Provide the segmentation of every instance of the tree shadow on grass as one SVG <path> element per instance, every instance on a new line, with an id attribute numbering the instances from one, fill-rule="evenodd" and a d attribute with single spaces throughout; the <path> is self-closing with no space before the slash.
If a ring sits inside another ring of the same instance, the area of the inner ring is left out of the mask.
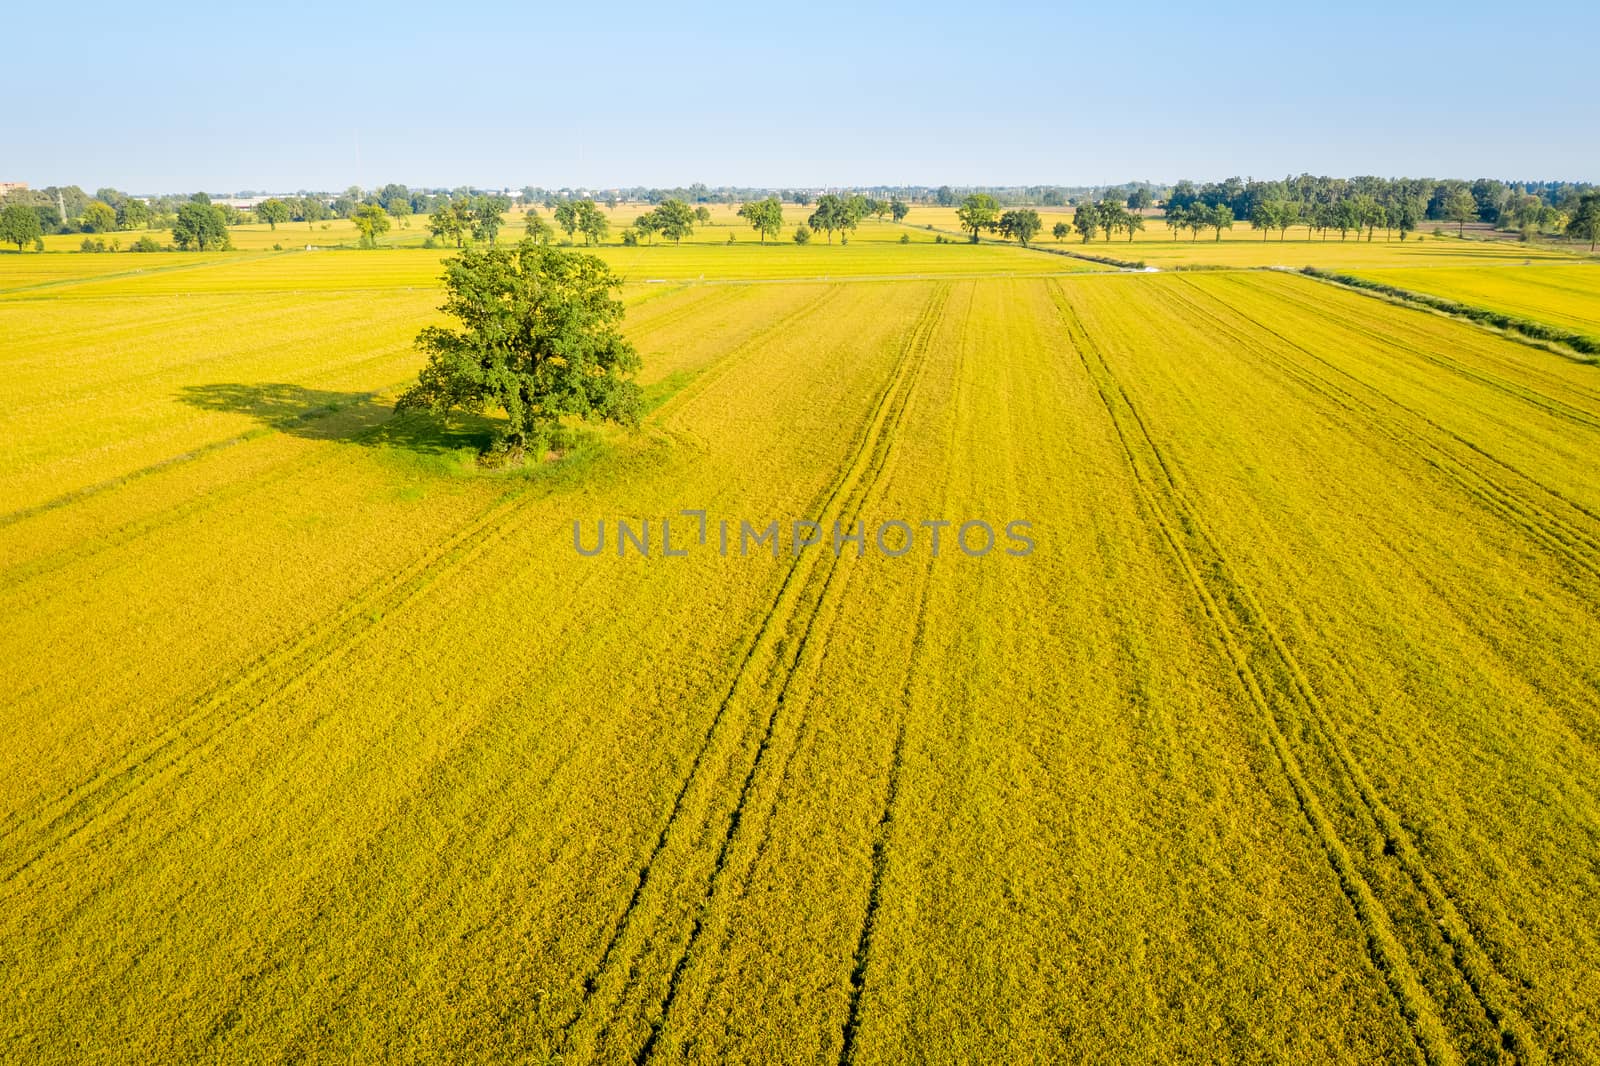
<path id="1" fill-rule="evenodd" d="M 345 442 L 370 447 L 397 449 L 424 455 L 454 454 L 469 449 L 475 453 L 489 446 L 497 427 L 495 419 L 457 412 L 445 418 L 418 411 L 397 412 L 376 393 L 339 392 L 283 383 L 242 384 L 222 383 L 182 387 L 178 400 L 205 411 L 250 415 L 266 428 L 304 438 Z"/>

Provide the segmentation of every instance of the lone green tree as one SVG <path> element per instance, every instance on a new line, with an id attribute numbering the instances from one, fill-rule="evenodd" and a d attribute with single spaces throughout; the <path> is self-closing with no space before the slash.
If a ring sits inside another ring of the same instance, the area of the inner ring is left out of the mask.
<path id="1" fill-rule="evenodd" d="M 1234 214 L 1230 206 L 1226 204 L 1218 204 L 1211 208 L 1209 225 L 1215 232 L 1215 239 L 1220 242 L 1222 232 L 1226 229 L 1231 230 L 1234 224 Z"/>
<path id="2" fill-rule="evenodd" d="M 1094 205 L 1086 202 L 1077 206 L 1074 215 L 1074 226 L 1078 231 L 1084 244 L 1092 240 L 1098 224 L 1098 215 Z"/>
<path id="3" fill-rule="evenodd" d="M 531 208 L 525 213 L 526 223 L 526 232 L 529 238 L 540 244 L 549 244 L 554 236 L 554 229 L 536 210 Z"/>
<path id="4" fill-rule="evenodd" d="M 172 231 L 174 241 L 180 249 L 196 248 L 201 251 L 225 247 L 228 241 L 223 213 L 212 204 L 192 200 L 180 205 Z"/>
<path id="5" fill-rule="evenodd" d="M 429 230 L 434 237 L 453 241 L 458 248 L 462 246 L 470 230 L 470 222 L 458 202 L 444 202 L 439 204 L 429 216 Z"/>
<path id="6" fill-rule="evenodd" d="M 471 233 L 475 240 L 484 240 L 492 245 L 496 243 L 499 231 L 503 226 L 503 215 L 510 209 L 511 203 L 510 198 L 499 194 L 473 196 L 468 203 L 466 216 L 469 221 Z"/>
<path id="7" fill-rule="evenodd" d="M 902 199 L 895 197 L 890 202 L 889 208 L 891 216 L 896 223 L 903 222 L 910 210 L 909 205 Z"/>
<path id="8" fill-rule="evenodd" d="M 1058 242 L 1063 240 L 1071 233 L 1071 225 L 1064 221 L 1059 221 L 1054 224 L 1051 231 L 1053 236 Z"/>
<path id="9" fill-rule="evenodd" d="M 1268 234 L 1277 227 L 1279 216 L 1279 205 L 1276 201 L 1266 200 L 1258 200 L 1251 208 L 1248 220 L 1253 228 L 1263 233 L 1263 242 L 1267 239 Z"/>
<path id="10" fill-rule="evenodd" d="M 553 211 L 553 216 L 556 226 L 567 234 L 569 240 L 573 239 L 579 227 L 579 218 L 577 202 L 570 200 L 563 200 L 556 205 Z"/>
<path id="11" fill-rule="evenodd" d="M 1189 211 L 1186 205 L 1169 201 L 1165 208 L 1163 217 L 1165 222 L 1171 228 L 1175 242 L 1179 238 L 1180 232 L 1188 226 L 1189 216 Z"/>
<path id="12" fill-rule="evenodd" d="M 1120 197 L 1108 192 L 1096 208 L 1096 216 L 1099 227 L 1104 233 L 1105 238 L 1108 242 L 1114 233 L 1121 230 L 1127 222 L 1128 212 Z"/>
<path id="13" fill-rule="evenodd" d="M 591 200 L 579 201 L 577 208 L 577 229 L 585 235 L 585 243 L 590 246 L 603 240 L 609 232 L 609 220 L 603 211 Z"/>
<path id="14" fill-rule="evenodd" d="M 17 249 L 20 253 L 24 246 L 42 237 L 42 228 L 38 214 L 31 207 L 18 203 L 6 205 L 0 212 L 0 242 L 17 245 Z"/>
<path id="15" fill-rule="evenodd" d="M 361 236 L 360 241 L 362 247 L 375 247 L 377 238 L 388 231 L 391 225 L 390 217 L 384 208 L 376 203 L 368 203 L 360 206 L 351 217 Z"/>
<path id="16" fill-rule="evenodd" d="M 769 235 L 775 237 L 782 227 L 782 212 L 781 201 L 775 196 L 770 196 L 760 201 L 749 201 L 742 205 L 738 213 L 742 217 L 758 232 L 763 243 Z"/>
<path id="17" fill-rule="evenodd" d="M 1467 221 L 1476 221 L 1478 217 L 1478 209 L 1476 201 L 1468 189 L 1462 188 L 1451 195 L 1445 206 L 1446 219 L 1458 222 L 1458 236 L 1464 237 L 1464 226 Z"/>
<path id="18" fill-rule="evenodd" d="M 665 237 L 673 240 L 675 244 L 681 243 L 683 237 L 692 235 L 695 221 L 693 209 L 684 201 L 674 198 L 669 198 L 662 201 L 652 212 L 656 219 L 658 231 Z"/>
<path id="19" fill-rule="evenodd" d="M 262 202 L 257 206 L 256 211 L 258 218 L 268 223 L 271 230 L 275 231 L 277 224 L 290 222 L 291 212 L 289 207 L 282 199 L 273 198 Z"/>
<path id="20" fill-rule="evenodd" d="M 444 278 L 448 295 L 441 309 L 459 322 L 460 328 L 429 326 L 418 334 L 416 344 L 429 358 L 417 381 L 397 402 L 397 410 L 423 409 L 440 415 L 457 408 L 472 413 L 504 411 L 508 421 L 485 452 L 497 461 L 520 462 L 526 452 L 541 456 L 563 416 L 637 426 L 641 411 L 641 392 L 631 378 L 640 366 L 639 355 L 619 329 L 625 307 L 611 292 L 622 283 L 599 257 L 539 244 L 527 238 L 512 248 L 467 249 L 447 264 Z"/>
<path id="21" fill-rule="evenodd" d="M 966 196 L 957 210 L 958 217 L 964 230 L 971 230 L 971 243 L 979 243 L 981 230 L 994 230 L 998 225 L 1000 212 L 999 205 L 993 196 L 985 193 L 977 193 Z"/>

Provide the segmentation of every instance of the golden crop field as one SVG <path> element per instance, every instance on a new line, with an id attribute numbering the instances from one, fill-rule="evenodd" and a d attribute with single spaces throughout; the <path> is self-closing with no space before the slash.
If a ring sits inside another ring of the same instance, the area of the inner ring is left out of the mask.
<path id="1" fill-rule="evenodd" d="M 423 365 L 412 338 L 441 317 L 440 249 L 0 257 L 0 753 L 0 1058 L 31 1063 L 236 1061 L 839 1062 L 961 1061 L 1594 1062 L 1600 1053 L 1600 368 L 1302 276 L 1261 270 L 1134 274 L 1001 244 L 933 244 L 915 208 L 906 226 L 870 223 L 847 245 L 773 243 L 716 222 L 682 245 L 598 250 L 621 274 L 648 414 L 638 432 L 597 428 L 548 461 L 499 472 L 474 463 L 495 416 L 394 414 L 393 401 Z M 1429 238 L 1307 260 L 1331 267 L 1425 263 L 1442 286 L 1501 285 L 1508 306 L 1595 318 L 1592 266 L 1484 266 L 1502 247 Z M 781 525 L 775 549 L 718 551 L 719 522 Z M 650 526 L 652 553 L 620 549 L 617 522 Z M 994 550 L 968 554 L 967 522 L 996 530 Z M 1230 236 L 1219 247 L 1254 265 L 1262 242 Z M 792 521 L 824 530 L 821 545 L 795 547 Z"/>

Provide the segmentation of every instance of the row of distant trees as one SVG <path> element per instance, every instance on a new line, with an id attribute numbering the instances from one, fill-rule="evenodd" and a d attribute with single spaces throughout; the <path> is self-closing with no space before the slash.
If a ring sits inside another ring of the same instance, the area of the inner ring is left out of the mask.
<path id="1" fill-rule="evenodd" d="M 1526 235 L 1561 234 L 1593 244 L 1600 235 L 1600 191 L 1584 184 L 1326 177 L 1298 176 L 1275 181 L 1178 182 L 1160 199 L 1152 186 L 1140 184 L 1110 189 L 1099 197 L 1063 197 L 1058 187 L 1029 188 L 1043 203 L 1074 207 L 1073 222 L 1054 225 L 1057 240 L 1075 232 L 1084 241 L 1138 233 L 1151 207 L 1159 206 L 1174 236 L 1220 235 L 1239 221 L 1284 240 L 1290 228 L 1303 226 L 1326 239 L 1333 232 L 1372 239 L 1379 228 L 1404 239 L 1426 221 L 1455 223 L 1462 234 L 1468 223 L 1490 223 Z M 127 230 L 171 228 L 176 246 L 201 249 L 227 246 L 226 228 L 246 222 L 315 224 L 330 218 L 353 219 L 365 245 L 415 215 L 427 214 L 431 236 L 459 247 L 469 240 L 494 243 L 513 198 L 464 188 L 428 191 L 391 184 L 368 190 L 353 186 L 340 195 L 306 194 L 270 198 L 247 212 L 211 202 L 207 194 L 142 198 L 104 187 L 91 197 L 75 186 L 13 191 L 0 205 L 0 240 L 21 247 L 47 233 L 107 234 Z M 670 197 L 655 189 L 631 189 L 627 195 L 655 205 L 622 232 L 624 244 L 681 239 L 710 218 L 704 203 L 722 201 L 729 190 L 693 185 Z M 899 195 L 884 199 L 861 193 L 824 193 L 794 235 L 804 242 L 813 232 L 845 238 L 868 216 L 905 218 L 911 201 Z M 1026 242 L 1039 232 L 1026 206 L 1010 207 L 990 192 L 973 192 L 958 200 L 947 185 L 922 198 L 959 207 L 967 230 L 996 232 Z M 570 240 L 581 232 L 589 245 L 604 240 L 611 226 L 599 203 L 614 209 L 620 201 L 523 188 L 522 204 L 544 203 Z M 781 232 L 785 201 L 812 206 L 809 193 L 785 190 L 743 199 L 740 214 L 764 240 Z M 529 232 L 546 240 L 556 231 L 542 217 Z"/>
<path id="2" fill-rule="evenodd" d="M 1235 219 L 1248 220 L 1258 229 L 1283 231 L 1291 226 L 1306 225 L 1324 234 L 1336 230 L 1346 235 L 1380 228 L 1406 235 L 1425 222 L 1454 222 L 1462 233 L 1467 223 L 1486 223 L 1531 237 L 1541 233 L 1564 233 L 1587 240 L 1583 233 L 1569 231 L 1569 225 L 1584 211 L 1585 197 L 1600 191 L 1587 184 L 1559 182 L 1506 182 L 1485 178 L 1470 182 L 1452 179 L 1390 179 L 1368 176 L 1345 179 L 1302 175 L 1277 181 L 1247 181 L 1236 178 L 1200 185 L 1180 180 L 1165 199 L 1164 206 L 1182 224 L 1182 213 L 1198 204 L 1208 209 L 1226 205 Z"/>
<path id="3" fill-rule="evenodd" d="M 1253 200 L 1245 220 L 1266 239 L 1275 232 L 1282 241 L 1291 227 L 1305 226 L 1312 237 L 1337 231 L 1343 240 L 1352 234 L 1372 240 L 1378 228 L 1405 240 L 1428 214 L 1413 190 L 1393 186 L 1381 194 L 1346 191 L 1344 195 L 1307 202 L 1285 198 Z M 1051 233 L 1059 241 L 1075 232 L 1085 243 L 1100 235 L 1107 240 L 1124 233 L 1129 241 L 1144 228 L 1149 199 L 1136 193 L 1126 199 L 1111 193 L 1098 202 L 1077 203 L 1071 223 L 1058 220 Z M 967 195 L 956 208 L 959 221 L 975 243 L 986 230 L 1027 243 L 1041 228 L 1041 218 L 1033 208 L 1006 209 L 989 193 Z M 1240 219 L 1232 203 L 1215 195 L 1211 200 L 1185 193 L 1167 199 L 1162 216 L 1176 239 L 1185 231 L 1195 240 L 1209 231 L 1217 240 Z M 1600 189 L 1579 194 L 1568 213 L 1541 207 L 1540 218 L 1551 231 L 1589 242 L 1592 250 L 1600 237 Z M 1463 235 L 1466 223 L 1481 220 L 1477 202 L 1468 189 L 1458 189 L 1442 204 L 1442 219 L 1457 223 Z"/>

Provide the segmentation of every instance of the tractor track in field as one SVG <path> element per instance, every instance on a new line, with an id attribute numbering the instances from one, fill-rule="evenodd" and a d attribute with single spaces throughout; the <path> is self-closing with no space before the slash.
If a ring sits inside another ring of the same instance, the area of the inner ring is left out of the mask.
<path id="1" fill-rule="evenodd" d="M 917 610 L 907 671 L 902 683 L 902 695 L 897 717 L 896 738 L 886 779 L 884 803 L 874 832 L 867 900 L 852 959 L 847 1006 L 842 1031 L 838 1066 L 851 1066 L 855 1061 L 862 1020 L 862 1003 L 872 962 L 874 941 L 887 871 L 896 809 L 903 781 L 907 725 L 913 700 L 912 690 L 926 643 L 929 597 L 933 582 L 934 558 L 930 555 L 917 596 Z M 961 369 L 966 351 L 966 326 L 970 321 L 970 299 L 957 349 L 957 362 L 949 404 L 952 414 L 946 448 L 946 468 L 951 468 L 957 452 L 958 417 L 963 401 Z M 945 477 L 941 489 L 939 514 L 947 513 L 950 481 Z"/>
<path id="2" fill-rule="evenodd" d="M 503 495 L 493 506 L 408 566 L 383 577 L 294 640 L 262 654 L 236 674 L 217 683 L 197 700 L 192 709 L 126 758 L 47 803 L 45 811 L 7 827 L 0 843 L 8 843 L 20 833 L 36 828 L 41 836 L 31 855 L 0 874 L 0 886 L 7 886 L 64 843 L 83 834 L 167 772 L 176 770 L 266 706 L 303 685 L 313 675 L 365 638 L 383 618 L 422 594 L 440 578 L 471 562 L 514 530 L 516 513 L 541 496 L 531 485 Z M 236 710 L 219 721 L 211 720 L 218 711 L 231 707 Z"/>
<path id="3" fill-rule="evenodd" d="M 794 324 L 809 317 L 821 307 L 846 292 L 842 286 L 829 285 L 801 305 L 762 326 L 730 350 L 699 369 L 691 380 L 661 403 L 651 415 L 657 423 L 664 423 L 672 412 L 708 390 L 734 367 L 748 350 L 758 348 L 768 338 L 786 331 Z"/>
<path id="4" fill-rule="evenodd" d="M 207 457 L 233 447 L 309 425 L 347 412 L 347 406 L 334 409 L 316 409 L 281 424 L 260 426 L 236 436 L 206 443 L 119 476 L 69 492 L 32 506 L 0 516 L 0 529 L 85 501 L 103 493 Z M 160 522 L 131 523 L 97 539 L 91 551 L 64 556 L 66 560 L 89 557 L 122 540 L 116 538 L 127 530 L 134 530 L 131 536 L 146 528 L 159 528 Z M 349 440 L 353 443 L 387 425 L 389 418 L 358 429 Z M 393 391 L 397 386 L 353 395 L 352 403 L 368 402 Z M 227 497 L 211 492 L 198 497 L 193 503 L 205 505 Z M 12 573 L 22 573 L 24 581 L 36 575 L 28 567 Z M 303 468 L 294 466 L 272 481 L 280 480 Z M 192 507 L 181 505 L 172 511 L 187 513 Z M 43 567 L 38 572 L 47 572 L 54 567 Z"/>
<path id="5" fill-rule="evenodd" d="M 1561 585 L 1577 596 L 1593 597 L 1600 582 L 1600 539 L 1580 527 L 1591 515 L 1586 509 L 1385 393 L 1211 294 L 1200 293 L 1227 310 L 1377 399 L 1378 403 L 1369 402 L 1329 378 L 1284 356 L 1193 301 L 1171 294 L 1182 306 L 1205 318 L 1248 350 L 1347 417 L 1346 427 L 1355 433 L 1356 425 L 1373 428 L 1477 503 L 1484 511 L 1524 537 L 1562 569 Z M 1427 567 L 1412 567 L 1415 578 L 1430 588 L 1467 630 L 1511 664 L 1523 658 L 1473 612 L 1465 612 Z M 1562 715 L 1569 728 L 1591 748 L 1600 741 L 1582 706 L 1563 692 L 1552 689 L 1549 679 L 1518 670 L 1517 675 Z M 1381 413 L 1380 406 L 1393 407 L 1412 419 L 1417 431 L 1407 432 Z M 1532 489 L 1519 492 L 1478 467 L 1480 461 Z M 1465 453 L 1459 456 L 1444 445 L 1453 440 Z M 1554 510 L 1563 504 L 1574 513 L 1564 518 Z M 1553 503 L 1541 507 L 1538 496 L 1547 496 Z"/>
<path id="6" fill-rule="evenodd" d="M 894 719 L 897 739 L 892 751 L 888 780 L 889 795 L 875 835 L 869 892 L 869 913 L 858 941 L 851 974 L 852 1004 L 858 1003 L 865 976 L 864 963 L 868 932 L 881 890 L 881 882 L 887 857 L 887 826 L 900 780 L 905 738 L 905 708 L 910 702 L 910 686 L 914 675 L 916 650 L 922 645 L 926 628 L 926 599 L 934 565 L 931 555 L 917 594 L 917 616 L 912 647 L 913 654 L 903 686 L 903 702 Z M 737 875 L 729 908 L 739 907 L 748 896 L 749 882 L 769 848 L 776 813 L 781 807 L 792 780 L 794 760 L 815 732 L 811 715 L 807 715 L 796 723 L 793 740 L 768 778 L 776 777 L 778 783 L 759 818 L 762 829 L 741 874 Z M 921 359 L 905 392 L 905 398 L 895 415 L 894 424 L 884 436 L 886 446 L 883 459 L 875 464 L 871 483 L 864 485 L 858 502 L 852 510 L 858 517 L 877 484 L 878 473 L 888 468 L 899 433 L 899 424 L 912 396 L 917 392 L 927 360 Z M 784 677 L 778 699 L 784 701 L 800 667 L 799 651 Z M 818 644 L 818 668 L 825 664 L 832 649 L 826 634 L 832 630 L 825 627 L 823 639 Z M 718 956 L 726 954 L 735 932 L 730 921 L 717 948 Z M 822 612 L 821 599 L 806 628 L 805 648 L 812 647 L 810 637 Z M 848 599 L 852 574 L 847 576 L 833 605 L 836 612 L 840 603 Z M 944 308 L 939 308 L 918 348 L 924 351 Z M 949 489 L 946 485 L 938 514 L 944 514 Z M 831 588 L 836 568 L 827 577 L 822 596 Z M 717 866 L 719 873 L 726 866 L 720 860 Z M 661 1020 L 664 1027 L 667 1013 L 664 1009 Z"/>
<path id="7" fill-rule="evenodd" d="M 1571 588 L 1571 571 L 1575 568 L 1586 581 L 1600 581 L 1600 569 L 1585 552 L 1600 553 L 1600 543 L 1552 512 L 1541 510 L 1534 500 L 1504 486 L 1428 437 L 1428 430 L 1460 444 L 1472 456 L 1492 463 L 1565 505 L 1566 498 L 1494 458 L 1486 452 L 1398 401 L 1209 293 L 1199 293 L 1316 362 L 1413 418 L 1422 432 L 1407 433 L 1384 418 L 1379 407 L 1245 334 L 1242 327 L 1178 294 L 1167 294 L 1183 307 L 1200 316 L 1287 377 L 1346 416 L 1345 428 L 1354 433 L 1360 428 L 1371 427 L 1481 505 L 1486 512 L 1527 536 L 1569 574 L 1563 586 Z M 1488 630 L 1475 612 L 1465 612 L 1429 568 L 1408 564 L 1416 580 L 1429 588 L 1462 625 L 1508 663 L 1520 662 L 1521 656 L 1498 635 Z M 1560 714 L 1569 728 L 1591 748 L 1600 743 L 1600 738 L 1570 695 L 1552 689 L 1549 680 L 1518 669 L 1516 675 Z M 1590 815 L 1575 811 L 1567 800 L 1561 801 L 1578 825 L 1591 825 Z M 1592 583 L 1589 589 L 1572 589 L 1575 595 L 1591 597 L 1598 591 Z M 1590 830 L 1591 840 L 1600 845 L 1600 830 Z M 1555 527 L 1548 530 L 1538 519 L 1544 518 Z M 1585 518 L 1588 512 L 1573 506 Z"/>
<path id="8" fill-rule="evenodd" d="M 1322 375 L 1298 365 L 1244 334 L 1239 327 L 1190 299 L 1183 302 L 1237 342 L 1255 351 L 1309 390 L 1366 422 L 1479 502 L 1486 510 L 1527 534 L 1560 561 L 1600 581 L 1600 532 L 1584 530 L 1574 518 L 1561 516 L 1549 505 L 1542 505 L 1530 493 L 1520 492 L 1477 466 L 1473 460 L 1483 460 L 1591 521 L 1596 517 L 1580 505 L 1419 412 L 1250 315 L 1189 284 L 1190 288 L 1288 346 L 1401 412 L 1430 433 L 1407 432 L 1383 417 L 1377 406 Z M 1444 438 L 1460 446 L 1467 455 L 1459 455 L 1429 437 Z"/>
<path id="9" fill-rule="evenodd" d="M 758 777 L 763 774 L 786 700 L 787 691 L 829 598 L 828 593 L 838 567 L 830 549 L 797 556 L 744 653 L 651 852 L 593 970 L 584 981 L 584 993 L 561 1033 L 559 1045 L 565 1051 L 582 1029 L 594 1029 L 593 1038 L 602 1043 L 609 1035 L 616 1005 L 637 984 L 650 942 L 650 930 L 644 930 L 621 981 L 607 980 L 623 963 L 617 956 L 640 913 L 653 867 L 678 834 L 690 794 L 733 704 L 745 690 L 753 688 L 751 714 L 770 701 L 761 735 L 733 802 L 689 932 L 673 966 L 649 1034 L 631 1056 L 638 1063 L 650 1058 L 702 930 Z M 925 358 L 926 345 L 948 299 L 949 284 L 937 287 L 917 322 L 832 488 L 826 491 L 814 521 L 827 530 L 832 522 L 856 514 L 886 460 L 913 381 Z M 699 831 L 709 830 L 716 818 L 714 797 L 708 796 Z M 747 745 L 736 740 L 729 764 Z M 697 833 L 692 822 L 682 833 Z M 777 683 L 773 697 L 765 694 Z"/>
<path id="10" fill-rule="evenodd" d="M 1296 804 L 1318 842 L 1365 935 L 1367 955 L 1394 995 L 1419 1054 L 1430 1062 L 1453 1063 L 1461 1060 L 1435 999 L 1396 928 L 1395 904 L 1421 909 L 1444 949 L 1437 960 L 1466 988 L 1494 1034 L 1475 1033 L 1493 1046 L 1515 1052 L 1522 1061 L 1541 1061 L 1541 1051 L 1511 1002 L 1508 983 L 1424 862 L 1404 824 L 1382 800 L 1363 767 L 1340 737 L 1304 672 L 1233 565 L 1175 481 L 1168 461 L 1059 286 L 1055 298 L 1066 334 L 1108 413 L 1144 504 L 1183 571 L 1245 691 L 1266 726 L 1269 741 Z M 1362 845 L 1348 843 L 1309 778 L 1301 748 L 1356 805 L 1369 846 L 1382 839 L 1384 853 L 1394 857 L 1411 887 L 1411 899 L 1384 900 L 1358 859 Z M 1287 714 L 1299 710 L 1299 722 Z"/>
<path id="11" fill-rule="evenodd" d="M 764 768 L 781 708 L 787 706 L 790 688 L 808 651 L 815 647 L 819 656 L 826 654 L 828 626 L 821 627 L 821 641 L 814 640 L 820 618 L 830 620 L 838 611 L 849 576 L 840 583 L 838 594 L 829 599 L 841 570 L 836 557 L 822 562 L 822 585 L 793 652 L 781 666 L 782 677 L 757 754 L 743 782 L 687 942 L 675 964 L 648 1038 L 634 1057 L 637 1065 L 647 1062 L 675 1004 L 678 991 L 715 900 L 758 776 Z M 927 350 L 948 300 L 949 285 L 939 287 L 912 331 L 883 403 L 889 405 L 875 418 L 854 468 L 859 471 L 842 484 L 849 491 L 835 517 L 856 524 L 893 452 L 901 422 L 925 367 Z M 768 839 L 765 834 L 758 842 L 749 861 L 732 874 L 737 892 L 760 860 Z M 796 749 L 806 721 L 796 723 L 795 743 L 788 745 L 772 772 L 781 783 Z M 768 825 L 780 797 L 776 794 L 761 818 Z"/>

